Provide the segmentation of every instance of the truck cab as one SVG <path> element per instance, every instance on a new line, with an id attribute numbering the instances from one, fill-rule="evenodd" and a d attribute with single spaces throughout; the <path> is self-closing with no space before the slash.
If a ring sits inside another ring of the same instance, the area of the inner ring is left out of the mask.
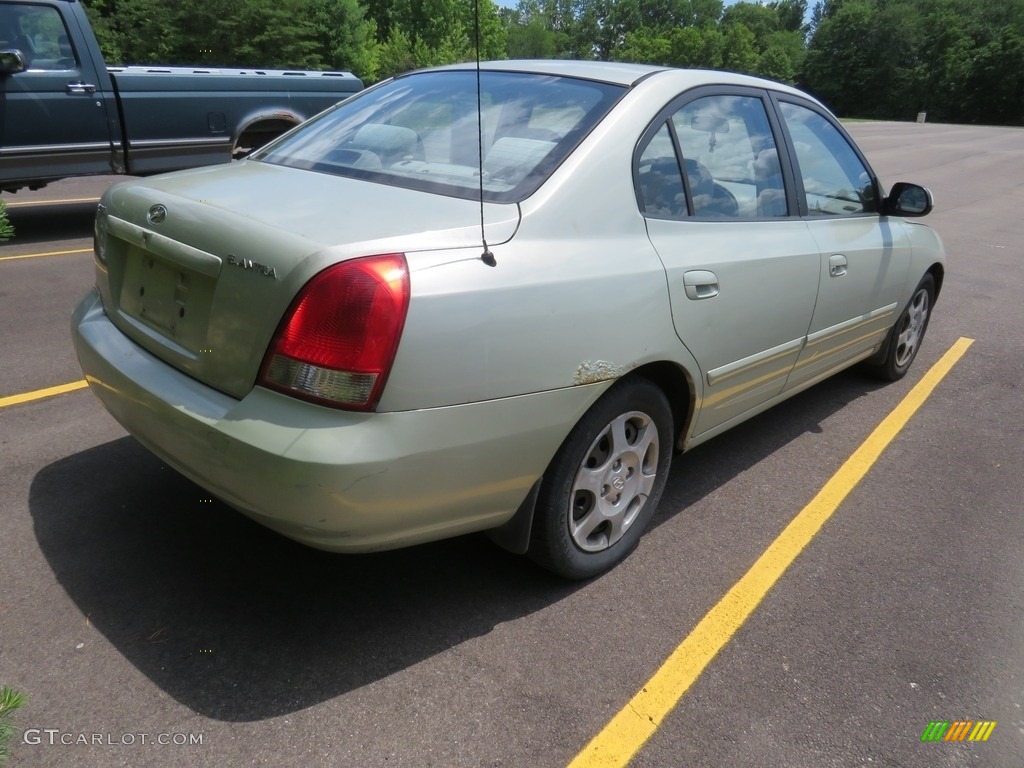
<path id="1" fill-rule="evenodd" d="M 81 3 L 74 0 L 0 0 L 0 191 L 40 187 L 52 181 L 71 176 L 119 173 L 146 175 L 227 162 L 258 147 L 359 90 L 363 84 L 353 73 L 168 66 L 107 67 Z"/>
<path id="2" fill-rule="evenodd" d="M 116 161 L 121 144 L 121 133 L 111 79 L 103 64 L 91 32 L 85 34 L 80 25 L 84 16 L 78 3 L 40 4 L 0 2 L 0 158 L 3 187 L 22 181 L 41 181 L 69 176 L 124 171 Z"/>

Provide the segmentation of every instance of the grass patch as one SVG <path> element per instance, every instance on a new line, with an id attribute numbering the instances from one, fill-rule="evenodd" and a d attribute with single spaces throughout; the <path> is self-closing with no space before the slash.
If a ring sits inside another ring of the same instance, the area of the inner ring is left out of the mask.
<path id="1" fill-rule="evenodd" d="M 14 230 L 8 219 L 6 208 L 6 203 L 0 198 L 0 242 L 4 242 L 10 239 L 14 234 Z"/>
<path id="2" fill-rule="evenodd" d="M 0 690 L 0 768 L 6 767 L 9 756 L 9 743 L 14 736 L 16 731 L 11 716 L 24 705 L 27 699 L 25 695 L 7 686 L 3 686 Z"/>

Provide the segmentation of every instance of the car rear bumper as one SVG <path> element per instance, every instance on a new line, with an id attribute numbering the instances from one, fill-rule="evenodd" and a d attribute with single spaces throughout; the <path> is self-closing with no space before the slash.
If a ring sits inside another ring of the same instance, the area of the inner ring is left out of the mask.
<path id="1" fill-rule="evenodd" d="M 393 548 L 499 526 L 511 518 L 573 425 L 608 386 L 608 382 L 469 404 L 410 411 L 368 414 L 336 410 L 307 403 L 256 386 L 242 401 L 223 394 L 168 366 L 123 335 L 106 317 L 97 291 L 92 291 L 72 315 L 72 334 L 78 358 L 90 387 L 110 413 L 146 447 L 184 475 L 245 514 L 291 538 L 324 550 L 355 552 Z"/>

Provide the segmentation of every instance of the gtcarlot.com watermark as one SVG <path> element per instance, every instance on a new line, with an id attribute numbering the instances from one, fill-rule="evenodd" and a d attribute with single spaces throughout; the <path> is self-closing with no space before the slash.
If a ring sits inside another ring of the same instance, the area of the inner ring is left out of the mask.
<path id="1" fill-rule="evenodd" d="M 24 731 L 22 743 L 32 746 L 44 745 L 53 746 L 164 746 L 183 747 L 204 745 L 204 733 L 174 732 L 155 733 L 141 732 L 114 733 L 110 732 L 75 732 L 49 728 L 29 728 Z"/>

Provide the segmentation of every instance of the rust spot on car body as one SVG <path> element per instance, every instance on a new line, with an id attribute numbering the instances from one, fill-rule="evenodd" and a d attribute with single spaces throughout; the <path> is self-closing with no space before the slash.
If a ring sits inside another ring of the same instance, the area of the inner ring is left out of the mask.
<path id="1" fill-rule="evenodd" d="M 590 384 L 608 380 L 620 378 L 636 365 L 619 366 L 607 361 L 598 360 L 596 361 L 584 361 L 577 369 L 572 379 L 572 384 L 576 386 Z"/>

